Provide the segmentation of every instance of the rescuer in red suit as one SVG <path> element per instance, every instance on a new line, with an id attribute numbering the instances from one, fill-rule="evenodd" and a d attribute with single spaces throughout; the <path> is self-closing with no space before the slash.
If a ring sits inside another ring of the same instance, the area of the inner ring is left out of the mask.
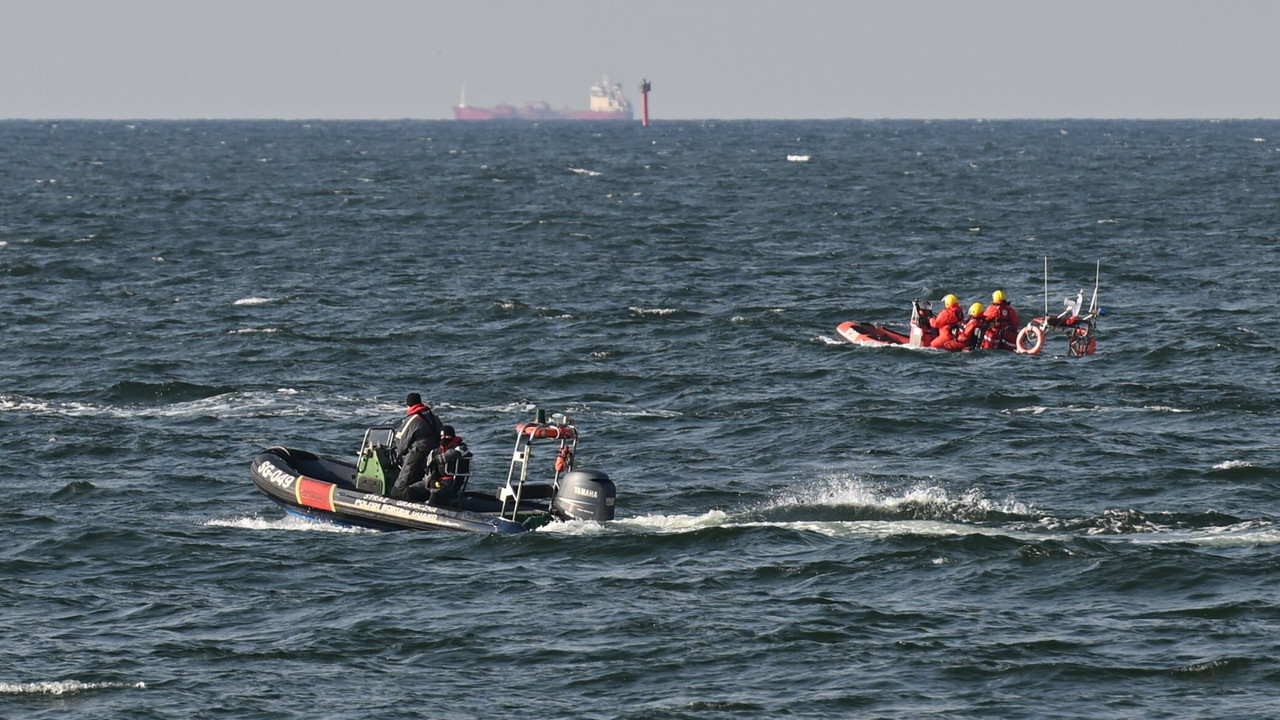
<path id="1" fill-rule="evenodd" d="M 930 343 L 930 348 L 945 349 L 946 344 L 954 341 L 960 330 L 961 325 L 964 320 L 964 313 L 955 295 L 949 294 L 943 298 L 944 309 L 934 317 L 929 320 L 930 326 L 937 330 L 938 334 Z"/>
<path id="2" fill-rule="evenodd" d="M 949 351 L 962 351 L 976 348 L 982 340 L 985 321 L 982 316 L 983 306 L 979 303 L 973 303 L 969 310 L 969 316 L 954 339 L 943 343 L 942 348 Z"/>
<path id="3" fill-rule="evenodd" d="M 992 304 L 986 308 L 982 315 L 983 319 L 988 323 L 981 345 L 983 349 L 997 349 L 1013 351 L 1016 349 L 1016 337 L 1018 332 L 1019 322 L 1018 315 L 1012 306 L 1008 303 L 1002 290 L 995 290 L 992 295 Z"/>

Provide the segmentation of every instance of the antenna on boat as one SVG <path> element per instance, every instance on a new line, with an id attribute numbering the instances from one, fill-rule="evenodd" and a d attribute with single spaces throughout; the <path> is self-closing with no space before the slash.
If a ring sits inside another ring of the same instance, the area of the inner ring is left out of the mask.
<path id="1" fill-rule="evenodd" d="M 1043 277 L 1044 287 L 1044 316 L 1048 318 L 1049 312 L 1048 285 L 1047 277 L 1048 275 L 1048 256 L 1045 256 L 1044 261 L 1044 273 Z"/>
<path id="2" fill-rule="evenodd" d="M 1089 313 L 1092 315 L 1096 315 L 1098 308 L 1097 304 L 1100 279 L 1100 260 L 1097 261 L 1095 276 L 1095 286 L 1089 309 Z"/>

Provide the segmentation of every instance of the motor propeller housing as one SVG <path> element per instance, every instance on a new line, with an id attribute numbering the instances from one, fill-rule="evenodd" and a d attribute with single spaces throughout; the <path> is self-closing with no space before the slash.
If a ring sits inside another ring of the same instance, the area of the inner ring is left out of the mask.
<path id="1" fill-rule="evenodd" d="M 600 522 L 608 521 L 614 519 L 616 496 L 616 486 L 606 473 L 598 470 L 584 469 L 576 469 L 567 473 L 559 482 L 558 490 L 553 500 L 553 510 L 564 519 L 586 520 Z"/>

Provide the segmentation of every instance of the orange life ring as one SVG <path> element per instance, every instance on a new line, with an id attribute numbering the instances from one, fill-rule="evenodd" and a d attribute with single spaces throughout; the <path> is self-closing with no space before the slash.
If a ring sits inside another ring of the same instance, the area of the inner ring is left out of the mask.
<path id="1" fill-rule="evenodd" d="M 533 423 L 531 424 L 522 424 L 518 425 L 516 430 L 518 434 L 527 435 L 532 438 L 565 439 L 571 439 L 576 437 L 576 430 L 573 426 L 550 425 Z"/>
<path id="2" fill-rule="evenodd" d="M 1029 325 L 1020 330 L 1017 336 L 1015 344 L 1017 353 L 1024 354 L 1037 354 L 1041 351 L 1044 340 L 1043 330 L 1039 327 L 1035 325 Z M 1029 337 L 1033 339 L 1029 346 L 1025 345 L 1025 339 Z"/>

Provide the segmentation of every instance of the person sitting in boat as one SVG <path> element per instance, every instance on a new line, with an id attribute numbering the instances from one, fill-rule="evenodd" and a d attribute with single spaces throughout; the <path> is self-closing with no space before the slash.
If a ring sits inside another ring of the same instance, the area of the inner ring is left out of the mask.
<path id="1" fill-rule="evenodd" d="M 464 441 L 458 436 L 451 425 L 443 425 L 438 446 L 433 452 L 429 461 L 424 482 L 429 494 L 427 502 L 432 505 L 446 505 L 455 498 L 469 474 L 472 455 Z"/>
<path id="2" fill-rule="evenodd" d="M 980 346 L 985 349 L 997 349 L 1013 351 L 1016 349 L 1016 339 L 1019 328 L 1019 321 L 1017 313 L 1008 301 L 1002 290 L 995 290 L 992 295 L 992 304 L 986 308 L 982 315 L 987 324 L 983 339 Z"/>
<path id="3" fill-rule="evenodd" d="M 978 348 L 984 336 L 986 322 L 983 316 L 984 307 L 981 303 L 975 302 L 969 307 L 969 317 L 962 328 L 960 333 L 957 337 L 957 341 L 962 345 L 961 349 L 967 350 Z"/>
<path id="4" fill-rule="evenodd" d="M 443 425 L 437 447 L 432 449 L 423 466 L 422 479 L 406 486 L 400 491 L 393 490 L 392 497 L 417 502 L 426 502 L 433 505 L 447 505 L 455 496 L 470 473 L 470 465 L 472 454 L 452 426 Z"/>
<path id="5" fill-rule="evenodd" d="M 442 424 L 429 407 L 423 403 L 419 392 L 408 393 L 406 401 L 406 416 L 395 434 L 396 458 L 400 468 L 390 496 L 397 499 L 408 499 L 408 487 L 423 480 L 428 458 L 439 443 Z"/>
<path id="6" fill-rule="evenodd" d="M 937 336 L 930 342 L 929 346 L 936 349 L 944 349 L 947 344 L 954 342 L 964 320 L 964 314 L 956 296 L 948 293 L 943 299 L 944 309 L 934 317 L 929 319 L 929 323 L 937 332 Z"/>
<path id="7" fill-rule="evenodd" d="M 937 336 L 937 332 L 931 325 L 934 315 L 929 301 L 915 300 L 913 304 L 913 310 L 911 318 L 912 334 L 912 345 L 915 346 L 914 338 L 919 335 L 919 347 L 929 347 L 931 343 Z"/>
<path id="8" fill-rule="evenodd" d="M 968 317 L 960 328 L 954 339 L 948 341 L 941 346 L 942 349 L 954 352 L 970 350 L 978 347 L 982 339 L 985 322 L 982 317 L 983 309 L 982 303 L 974 303 L 970 306 Z"/>

